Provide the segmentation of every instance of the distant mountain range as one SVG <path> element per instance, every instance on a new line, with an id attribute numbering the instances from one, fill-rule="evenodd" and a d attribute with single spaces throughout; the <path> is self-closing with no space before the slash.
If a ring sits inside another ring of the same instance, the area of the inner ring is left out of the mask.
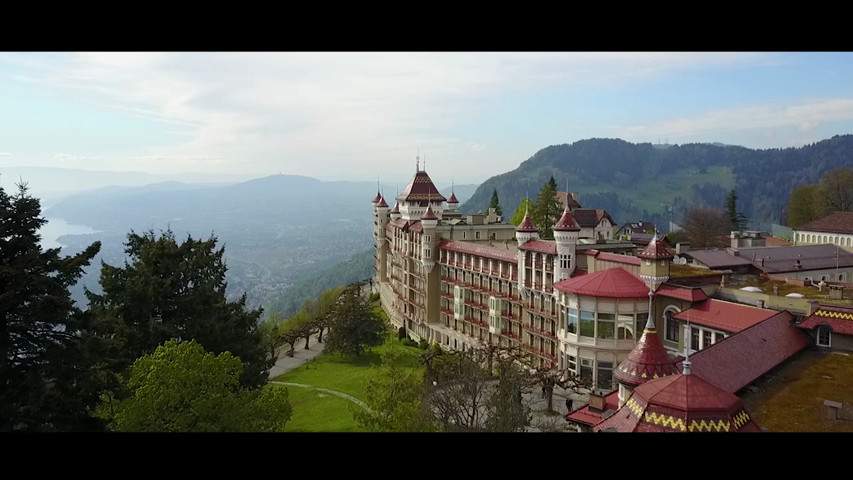
<path id="1" fill-rule="evenodd" d="M 799 148 L 754 150 L 739 146 L 712 144 L 658 145 L 648 143 L 634 144 L 618 139 L 591 139 L 543 148 L 514 170 L 486 179 L 461 209 L 470 211 L 483 209 L 488 206 L 492 193 L 496 188 L 505 215 L 509 216 L 526 195 L 535 201 L 542 186 L 553 175 L 559 190 L 579 191 L 579 201 L 584 208 L 604 208 L 621 225 L 630 221 L 651 221 L 665 229 L 669 220 L 679 221 L 682 214 L 690 207 L 698 204 L 723 208 L 726 196 L 732 188 L 736 191 L 738 208 L 747 218 L 751 228 L 768 229 L 771 223 L 781 223 L 791 191 L 798 186 L 817 182 L 824 173 L 836 167 L 853 167 L 853 135 L 842 135 Z"/>
<path id="2" fill-rule="evenodd" d="M 60 237 L 64 254 L 70 254 L 99 239 L 104 245 L 98 259 L 114 265 L 124 262 L 123 242 L 130 231 L 163 230 L 170 228 L 178 238 L 217 236 L 221 244 L 225 244 L 228 267 L 229 296 L 235 297 L 247 291 L 250 305 L 270 305 L 290 287 L 372 247 L 371 201 L 377 190 L 373 182 L 323 182 L 313 178 L 293 175 L 275 175 L 227 185 L 193 184 L 171 181 L 138 186 L 108 186 L 68 196 L 44 211 L 44 217 L 61 219 L 73 225 L 84 225 L 98 232 Z M 74 292 L 76 301 L 83 302 L 82 287 L 98 292 L 97 268 L 92 267 Z M 459 200 L 466 199 L 476 190 L 477 185 L 455 185 L 454 190 Z M 348 268 L 350 277 L 362 267 L 365 279 L 373 270 L 364 267 L 365 261 L 358 261 Z M 391 196 L 386 200 L 393 205 Z"/>

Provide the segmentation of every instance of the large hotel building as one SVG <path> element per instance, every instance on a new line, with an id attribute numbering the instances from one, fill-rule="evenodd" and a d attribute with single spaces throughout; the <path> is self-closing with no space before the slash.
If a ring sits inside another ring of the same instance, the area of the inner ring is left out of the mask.
<path id="1" fill-rule="evenodd" d="M 634 244 L 609 240 L 613 221 L 597 210 L 605 228 L 600 231 L 580 227 L 573 212 L 581 213 L 576 196 L 565 195 L 565 211 L 554 226 L 554 240 L 539 239 L 538 230 L 527 214 L 517 228 L 492 212 L 464 215 L 458 211 L 458 202 L 452 192 L 449 200 L 440 194 L 425 171 L 418 169 L 391 209 L 379 192 L 374 199 L 375 287 L 380 294 L 381 303 L 395 327 L 405 327 L 409 336 L 457 350 L 488 344 L 520 347 L 537 357 L 541 366 L 563 367 L 592 380 L 597 388 L 608 391 L 616 387 L 613 372 L 639 341 L 649 316 L 653 296 L 666 296 L 677 305 L 664 314 L 664 305 L 658 305 L 660 321 L 669 320 L 676 329 L 674 340 L 663 344 L 674 353 L 683 348 L 679 327 L 671 315 L 689 307 L 691 298 L 705 294 L 662 284 L 668 280 L 672 256 L 662 243 L 653 241 L 640 253 Z M 725 338 L 721 331 L 710 338 Z"/>

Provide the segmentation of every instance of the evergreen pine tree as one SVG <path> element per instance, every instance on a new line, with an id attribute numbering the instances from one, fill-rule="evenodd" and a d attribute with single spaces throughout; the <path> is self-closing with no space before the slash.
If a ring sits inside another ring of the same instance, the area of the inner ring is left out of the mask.
<path id="1" fill-rule="evenodd" d="M 539 231 L 540 238 L 553 239 L 553 226 L 561 217 L 563 208 L 556 196 L 556 185 L 552 176 L 549 181 L 545 183 L 539 194 L 536 204 L 532 207 L 531 212 L 532 219 Z"/>
<path id="2" fill-rule="evenodd" d="M 181 340 L 196 340 L 207 351 L 217 354 L 227 351 L 240 359 L 244 368 L 241 381 L 246 388 L 262 387 L 268 379 L 268 371 L 275 359 L 270 357 L 258 324 L 262 310 L 247 310 L 245 294 L 233 303 L 226 300 L 224 248 L 216 249 L 217 238 L 213 236 L 206 240 L 189 238 L 179 245 L 173 233 L 169 229 L 158 238 L 151 230 L 141 235 L 130 232 L 125 251 L 130 259 L 120 268 L 103 263 L 100 278 L 103 295 L 87 292 L 92 312 L 97 316 L 100 334 L 106 338 L 118 338 L 124 345 L 114 351 L 113 367 L 116 371 L 128 369 L 138 357 L 153 353 L 158 346 L 173 338 Z"/>
<path id="3" fill-rule="evenodd" d="M 26 185 L 21 183 L 17 193 L 9 197 L 0 187 L 0 328 L 0 430 L 63 431 L 97 428 L 91 412 L 97 397 L 81 347 L 80 329 L 86 315 L 73 304 L 68 288 L 76 283 L 91 260 L 99 251 L 101 244 L 97 241 L 75 256 L 59 257 L 59 249 L 41 250 L 39 230 L 47 221 L 41 215 L 40 201 L 28 194 Z"/>
<path id="4" fill-rule="evenodd" d="M 495 213 L 500 216 L 502 216 L 502 210 L 500 206 L 499 201 L 498 195 L 496 189 L 495 190 L 494 188 L 493 193 L 491 198 L 489 207 L 495 209 Z"/>

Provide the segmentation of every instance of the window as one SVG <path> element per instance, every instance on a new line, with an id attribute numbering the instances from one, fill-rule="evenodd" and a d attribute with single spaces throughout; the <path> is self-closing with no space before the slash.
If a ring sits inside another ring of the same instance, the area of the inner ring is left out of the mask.
<path id="1" fill-rule="evenodd" d="M 668 309 L 665 313 L 665 339 L 669 341 L 678 342 L 678 323 L 673 317 L 673 311 Z"/>
<path id="2" fill-rule="evenodd" d="M 580 377 L 584 380 L 591 381 L 593 372 L 592 367 L 593 360 L 586 358 L 581 358 Z"/>
<path id="3" fill-rule="evenodd" d="M 594 337 L 595 327 L 595 321 L 594 312 L 590 311 L 580 311 L 580 327 L 579 331 L 581 336 Z"/>
<path id="4" fill-rule="evenodd" d="M 615 315 L 611 313 L 598 313 L 598 327 L 597 338 L 602 339 L 614 339 L 615 329 Z"/>
<path id="5" fill-rule="evenodd" d="M 480 231 L 476 231 L 475 234 L 475 239 L 480 239 Z"/>
<path id="6" fill-rule="evenodd" d="M 632 315 L 619 314 L 617 317 L 618 324 L 617 325 L 617 340 L 632 340 L 634 337 L 634 316 Z"/>
<path id="7" fill-rule="evenodd" d="M 567 370 L 573 373 L 577 373 L 577 364 L 576 357 L 571 355 L 567 356 Z"/>
<path id="8" fill-rule="evenodd" d="M 463 238 L 464 240 L 466 237 L 466 232 L 464 231 L 462 232 Z"/>
<path id="9" fill-rule="evenodd" d="M 577 309 L 568 308 L 567 329 L 567 333 L 576 333 L 577 331 L 578 313 Z"/>
<path id="10" fill-rule="evenodd" d="M 691 348 L 694 352 L 699 350 L 699 339 L 700 331 L 699 329 L 695 327 L 691 327 Z"/>
<path id="11" fill-rule="evenodd" d="M 823 347 L 831 347 L 831 331 L 829 327 L 825 326 L 819 326 L 817 330 L 817 345 Z"/>
<path id="12" fill-rule="evenodd" d="M 704 330 L 702 331 L 703 339 L 703 348 L 706 348 L 712 344 L 712 332 L 709 330 Z"/>
<path id="13" fill-rule="evenodd" d="M 608 390 L 608 391 L 612 389 L 612 376 L 613 362 L 606 362 L 598 361 L 597 364 L 597 387 L 604 390 Z"/>
<path id="14" fill-rule="evenodd" d="M 638 313 L 636 316 L 636 328 L 635 330 L 638 340 L 645 328 L 646 322 L 647 324 L 649 313 Z"/>
<path id="15" fill-rule="evenodd" d="M 565 269 L 569 268 L 569 255 L 561 254 L 559 255 L 560 263 L 560 268 Z"/>

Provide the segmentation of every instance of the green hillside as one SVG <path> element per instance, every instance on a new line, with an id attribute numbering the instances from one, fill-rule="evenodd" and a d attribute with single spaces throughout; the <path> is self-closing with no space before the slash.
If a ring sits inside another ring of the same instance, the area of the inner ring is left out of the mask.
<path id="1" fill-rule="evenodd" d="M 645 220 L 655 222 L 665 229 L 671 213 L 677 223 L 684 211 L 697 204 L 723 208 L 726 195 L 734 187 L 738 196 L 738 207 L 747 217 L 751 228 L 767 229 L 771 223 L 780 223 L 791 191 L 798 186 L 817 182 L 824 173 L 836 167 L 853 167 L 853 135 L 843 135 L 799 148 L 755 150 L 737 146 L 714 144 L 657 145 L 648 143 L 634 144 L 618 139 L 588 139 L 569 144 L 550 146 L 539 151 L 512 171 L 487 179 L 461 208 L 465 211 L 483 210 L 487 206 L 493 189 L 497 189 L 504 211 L 512 212 L 526 194 L 535 198 L 544 183 L 553 175 L 560 190 L 579 191 L 581 205 L 586 208 L 605 208 L 620 225 L 630 221 Z"/>

